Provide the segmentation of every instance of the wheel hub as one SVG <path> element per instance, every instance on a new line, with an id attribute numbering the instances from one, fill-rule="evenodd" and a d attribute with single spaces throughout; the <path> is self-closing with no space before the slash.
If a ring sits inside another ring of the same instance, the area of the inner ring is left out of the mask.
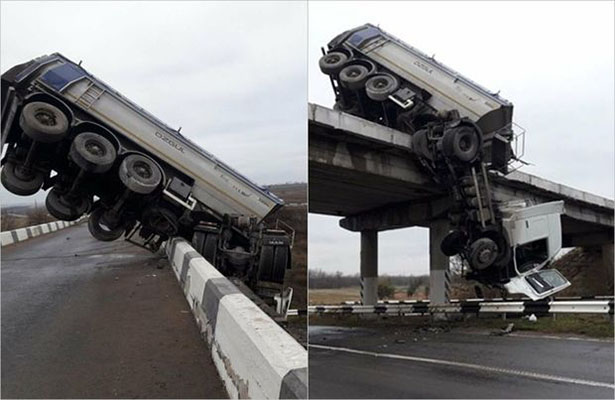
<path id="1" fill-rule="evenodd" d="M 35 117 L 37 121 L 38 121 L 42 124 L 48 126 L 55 126 L 57 123 L 55 115 L 46 110 L 39 110 L 35 113 Z"/>
<path id="2" fill-rule="evenodd" d="M 374 83 L 374 87 L 378 89 L 382 89 L 387 87 L 388 82 L 384 79 L 377 79 Z"/>
<path id="3" fill-rule="evenodd" d="M 489 261 L 490 260 L 492 256 L 492 252 L 491 249 L 487 248 L 486 248 L 482 250 L 481 250 L 478 258 L 481 263 L 485 263 Z"/>
<path id="4" fill-rule="evenodd" d="M 348 76 L 353 78 L 359 76 L 361 72 L 360 71 L 359 69 L 350 69 L 348 72 Z"/>
<path id="5" fill-rule="evenodd" d="M 466 137 L 465 136 L 460 139 L 459 146 L 461 150 L 466 151 L 470 148 L 470 140 Z"/>
<path id="6" fill-rule="evenodd" d="M 325 59 L 325 63 L 330 64 L 334 64 L 338 63 L 341 59 L 338 55 L 331 55 Z"/>
<path id="7" fill-rule="evenodd" d="M 93 155 L 98 156 L 104 156 L 106 152 L 105 148 L 99 143 L 97 141 L 91 140 L 87 142 L 86 141 L 85 147 L 88 152 Z"/>
<path id="8" fill-rule="evenodd" d="M 25 181 L 29 181 L 31 180 L 33 176 L 32 171 L 31 169 L 22 165 L 19 165 L 15 167 L 15 176 L 16 176 L 20 179 Z"/>
<path id="9" fill-rule="evenodd" d="M 146 163 L 142 162 L 136 162 L 134 166 L 134 170 L 137 175 L 142 178 L 149 178 L 152 176 L 152 172 L 148 165 Z"/>

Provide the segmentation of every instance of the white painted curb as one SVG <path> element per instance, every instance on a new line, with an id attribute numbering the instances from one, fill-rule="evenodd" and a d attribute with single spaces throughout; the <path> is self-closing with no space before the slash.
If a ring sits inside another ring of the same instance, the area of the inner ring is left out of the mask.
<path id="1" fill-rule="evenodd" d="M 193 249 L 189 243 L 179 237 L 167 242 L 166 251 L 173 269 L 178 279 L 202 333 L 210 348 L 213 360 L 231 398 L 273 399 L 278 398 L 307 398 L 307 351 L 294 339 L 257 306 L 244 295 L 225 277 Z"/>
<path id="2" fill-rule="evenodd" d="M 59 230 L 80 223 L 85 217 L 75 221 L 57 221 L 29 227 L 21 228 L 14 230 L 1 232 L 0 237 L 1 247 L 27 240 L 31 238 L 35 237 Z"/>

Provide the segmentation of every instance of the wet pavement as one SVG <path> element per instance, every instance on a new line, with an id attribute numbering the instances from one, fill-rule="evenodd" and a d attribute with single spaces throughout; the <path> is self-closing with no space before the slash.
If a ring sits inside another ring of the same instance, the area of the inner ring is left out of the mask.
<path id="1" fill-rule="evenodd" d="M 388 327 L 370 328 L 358 328 L 310 326 L 309 331 L 309 391 L 312 398 L 614 398 L 614 341 L 554 338 L 535 336 L 490 336 L 488 332 L 401 329 Z"/>
<path id="2" fill-rule="evenodd" d="M 100 242 L 89 236 L 87 225 L 83 224 L 2 248 L 1 279 L 1 398 L 223 398 L 227 396 L 205 344 L 201 338 L 192 314 L 173 273 L 164 259 L 124 241 Z"/>

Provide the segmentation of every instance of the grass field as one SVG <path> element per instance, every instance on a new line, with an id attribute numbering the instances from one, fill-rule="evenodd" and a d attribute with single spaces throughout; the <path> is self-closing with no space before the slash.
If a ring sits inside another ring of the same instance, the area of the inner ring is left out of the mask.
<path id="1" fill-rule="evenodd" d="M 360 286 L 350 287 L 332 289 L 309 289 L 309 305 L 319 305 L 326 304 L 331 305 L 340 304 L 346 301 L 360 301 Z M 418 288 L 416 295 L 410 296 L 407 295 L 405 287 L 397 287 L 394 296 L 389 300 L 422 300 L 427 298 L 424 288 Z"/>

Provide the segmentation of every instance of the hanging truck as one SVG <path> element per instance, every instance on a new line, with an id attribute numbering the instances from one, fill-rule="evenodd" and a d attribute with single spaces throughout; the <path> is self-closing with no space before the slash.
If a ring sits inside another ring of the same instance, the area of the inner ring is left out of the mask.
<path id="1" fill-rule="evenodd" d="M 56 53 L 15 66 L 1 76 L 2 112 L 1 128 L 2 160 L 1 181 L 6 190 L 25 197 L 47 189 L 46 208 L 57 219 L 73 221 L 89 213 L 88 227 L 91 234 L 98 240 L 112 241 L 124 235 L 128 241 L 155 252 L 167 238 L 180 236 L 191 240 L 196 250 L 225 275 L 238 277 L 263 298 L 277 297 L 286 307 L 293 289 L 282 290 L 285 272 L 291 265 L 291 232 L 265 227 L 264 219 L 283 206 L 283 201 L 265 189 L 258 186 L 126 98 L 106 84 L 60 54 Z"/>
<path id="2" fill-rule="evenodd" d="M 467 267 L 466 278 L 504 289 L 512 293 L 523 293 L 534 299 L 544 298 L 571 285 L 556 269 L 543 270 L 561 249 L 561 226 L 560 215 L 563 211 L 563 202 L 556 202 L 538 205 L 522 204 L 497 204 L 491 195 L 490 174 L 508 174 L 512 162 L 520 161 L 522 147 L 517 145 L 524 132 L 516 133 L 512 118 L 512 104 L 409 45 L 370 23 L 342 33 L 333 39 L 319 61 L 320 70 L 329 77 L 336 98 L 334 108 L 410 134 L 413 150 L 422 166 L 429 172 L 435 181 L 448 189 L 451 203 L 449 218 L 453 228 L 441 243 L 442 252 L 448 256 L 459 255 Z"/>

